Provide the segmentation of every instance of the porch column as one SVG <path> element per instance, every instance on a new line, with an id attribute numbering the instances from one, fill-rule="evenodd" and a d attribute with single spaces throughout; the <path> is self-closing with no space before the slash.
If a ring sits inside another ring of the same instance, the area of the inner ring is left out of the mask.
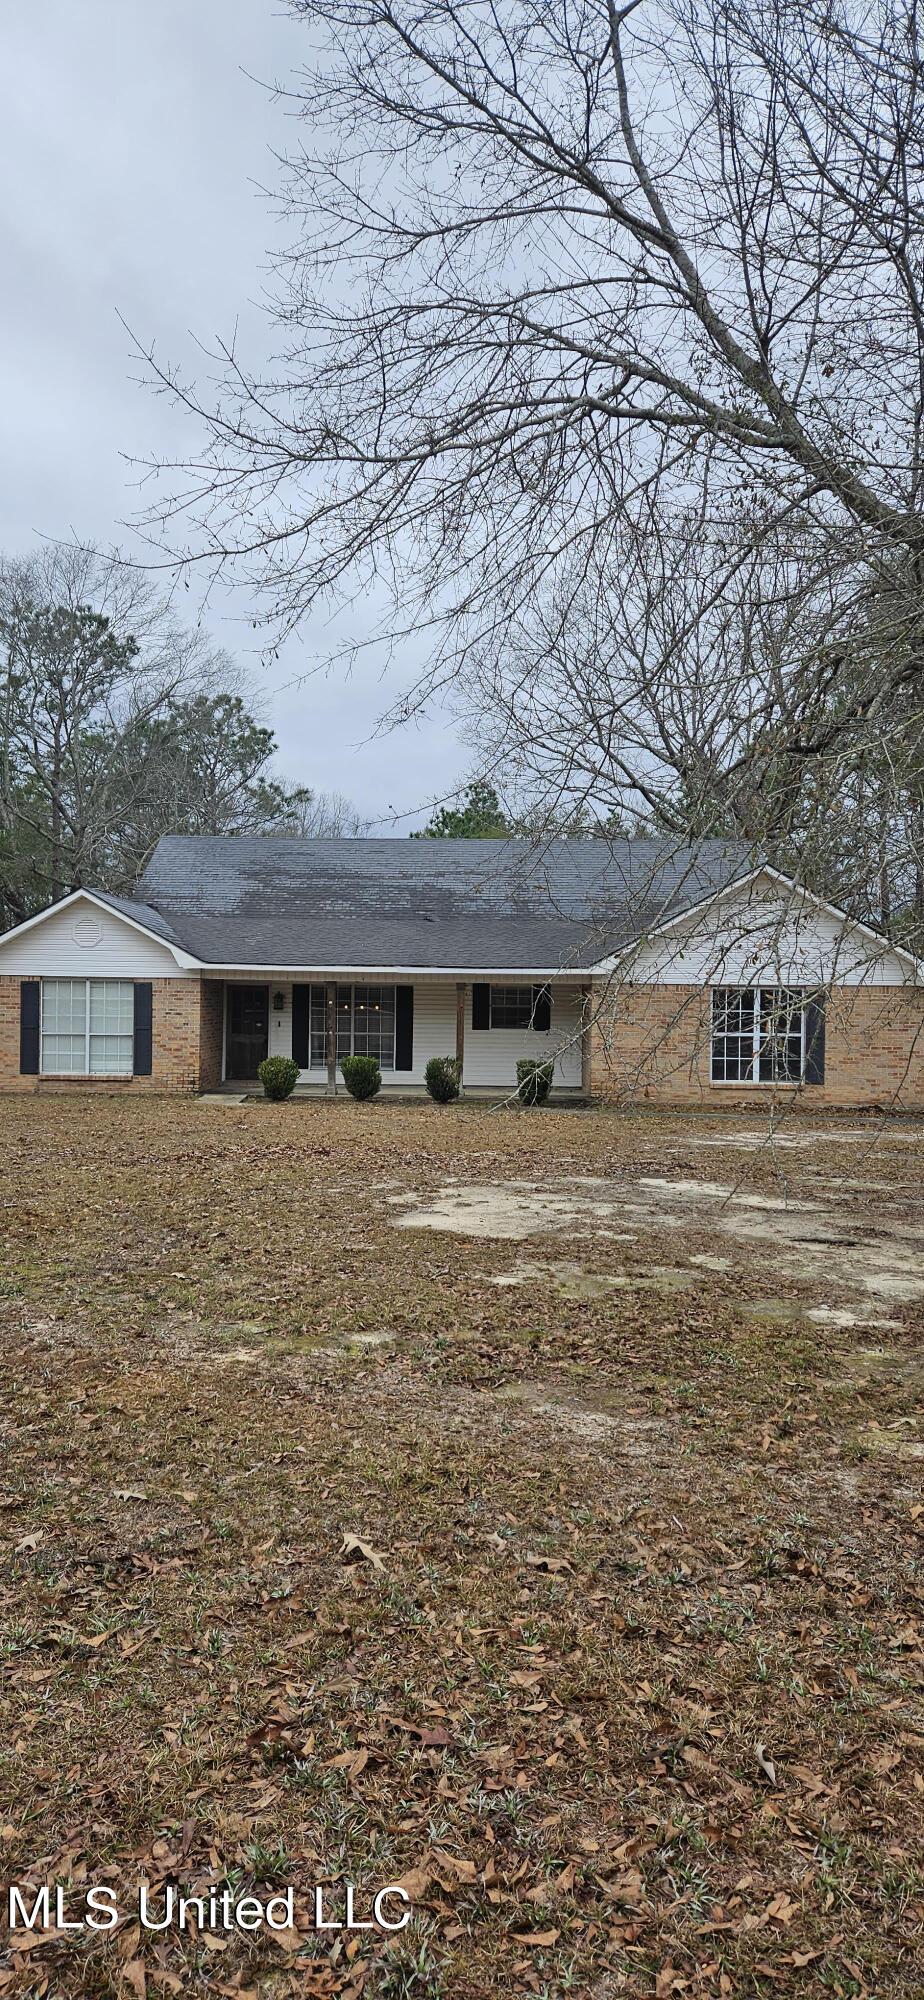
<path id="1" fill-rule="evenodd" d="M 466 986 L 463 981 L 456 984 L 456 1059 L 459 1065 L 460 1087 L 460 1095 L 463 1088 L 463 1074 L 465 1030 Z"/>
<path id="2" fill-rule="evenodd" d="M 586 984 L 582 989 L 581 1036 L 581 1084 L 582 1094 L 586 1099 L 590 1099 L 592 1091 L 591 1043 L 593 1015 L 593 987 Z"/>
<path id="3" fill-rule="evenodd" d="M 326 1054 L 327 1076 L 326 1094 L 331 1097 L 336 1096 L 337 1029 L 336 1008 L 336 983 L 328 983 L 326 987 Z"/>

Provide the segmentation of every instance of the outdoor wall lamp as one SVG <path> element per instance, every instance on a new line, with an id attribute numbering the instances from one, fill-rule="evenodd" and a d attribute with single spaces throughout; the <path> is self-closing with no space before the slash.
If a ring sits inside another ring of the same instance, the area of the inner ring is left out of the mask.
<path id="1" fill-rule="evenodd" d="M 283 991 L 276 991 L 273 995 L 273 999 L 272 1004 L 274 1012 L 279 1013 L 284 1011 L 285 1001 L 285 997 Z"/>

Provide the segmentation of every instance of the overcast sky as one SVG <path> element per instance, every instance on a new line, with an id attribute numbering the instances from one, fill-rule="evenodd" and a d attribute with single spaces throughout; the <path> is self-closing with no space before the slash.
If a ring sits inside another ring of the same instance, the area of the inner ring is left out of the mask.
<path id="1" fill-rule="evenodd" d="M 26 555 L 41 535 L 134 546 L 125 524 L 141 506 L 137 472 L 124 461 L 165 455 L 178 448 L 177 418 L 143 386 L 119 315 L 164 357 L 192 364 L 192 335 L 208 343 L 238 326 L 241 348 L 258 363 L 271 342 L 258 305 L 277 226 L 265 195 L 275 180 L 271 148 L 285 149 L 292 128 L 281 103 L 252 78 L 285 82 L 304 59 L 306 31 L 273 0 L 42 0 L 42 4 L 5 9 L 0 87 L 0 196 L 3 307 L 0 316 L 0 549 Z M 384 696 L 371 674 L 293 684 L 322 652 L 326 637 L 319 627 L 289 645 L 280 663 L 265 673 L 269 717 L 280 739 L 280 768 L 319 789 L 340 790 L 376 819 L 417 808 L 455 785 L 469 760 L 444 718 L 363 748 Z M 235 605 L 213 607 L 208 621 L 216 638 L 242 656 L 255 644 Z M 364 636 L 363 605 L 356 605 L 349 636 Z"/>

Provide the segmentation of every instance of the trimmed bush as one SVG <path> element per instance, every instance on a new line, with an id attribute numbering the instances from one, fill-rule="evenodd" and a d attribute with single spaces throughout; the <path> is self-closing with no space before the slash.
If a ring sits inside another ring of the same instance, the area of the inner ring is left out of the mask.
<path id="1" fill-rule="evenodd" d="M 553 1061 L 542 1062 L 533 1059 L 518 1060 L 516 1066 L 518 1096 L 521 1102 L 528 1106 L 540 1106 L 547 1101 L 553 1077 Z"/>
<path id="2" fill-rule="evenodd" d="M 376 1060 L 370 1056 L 352 1055 L 343 1058 L 340 1065 L 345 1085 L 350 1095 L 359 1100 L 367 1100 L 373 1098 L 381 1088 L 382 1076 L 380 1068 Z"/>
<path id="3" fill-rule="evenodd" d="M 455 1100 L 460 1096 L 461 1078 L 461 1065 L 457 1057 L 443 1056 L 430 1058 L 425 1069 L 425 1085 L 428 1093 L 435 1102 L 445 1104 Z"/>
<path id="4" fill-rule="evenodd" d="M 266 1059 L 259 1065 L 258 1074 L 267 1098 L 279 1101 L 287 1098 L 294 1089 L 299 1073 L 299 1068 L 295 1061 L 289 1058 L 274 1056 Z"/>

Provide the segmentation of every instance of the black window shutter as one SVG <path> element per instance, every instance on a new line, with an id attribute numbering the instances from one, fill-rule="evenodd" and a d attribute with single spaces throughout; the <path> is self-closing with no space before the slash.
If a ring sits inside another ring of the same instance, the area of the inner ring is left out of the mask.
<path id="1" fill-rule="evenodd" d="M 413 1068 L 413 1033 L 414 991 L 413 986 L 396 986 L 395 993 L 395 1070 L 408 1071 Z"/>
<path id="2" fill-rule="evenodd" d="M 22 980 L 20 984 L 20 1073 L 37 1075 L 40 1069 L 39 1050 L 40 1024 L 40 982 L 36 980 Z"/>
<path id="3" fill-rule="evenodd" d="M 819 1085 L 824 1083 L 825 1073 L 825 1012 L 824 995 L 816 995 L 807 1002 L 805 1012 L 805 1083 Z"/>
<path id="4" fill-rule="evenodd" d="M 548 986 L 533 987 L 532 1024 L 534 1031 L 547 1034 L 551 1028 L 551 992 Z"/>
<path id="5" fill-rule="evenodd" d="M 152 981 L 135 981 L 134 986 L 133 1056 L 133 1074 L 140 1076 L 152 1075 Z"/>
<path id="6" fill-rule="evenodd" d="M 490 1026 L 490 985 L 477 983 L 472 985 L 472 1004 L 471 1023 L 473 1030 L 487 1030 Z"/>
<path id="7" fill-rule="evenodd" d="M 292 1056 L 301 1071 L 310 1068 L 309 1011 L 310 1007 L 310 985 L 296 984 L 292 990 Z"/>

